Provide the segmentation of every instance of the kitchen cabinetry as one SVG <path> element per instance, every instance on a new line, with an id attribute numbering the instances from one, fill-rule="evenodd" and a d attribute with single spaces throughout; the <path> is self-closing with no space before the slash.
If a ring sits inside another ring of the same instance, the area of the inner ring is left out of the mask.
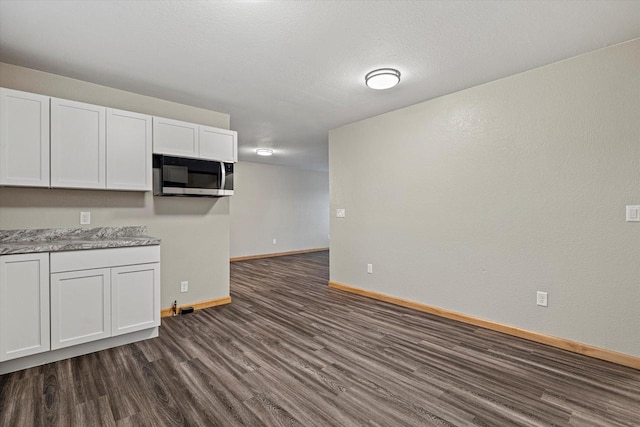
<path id="1" fill-rule="evenodd" d="M 159 286 L 160 270 L 159 263 L 151 263 L 125 266 L 111 269 L 111 298 L 112 306 L 111 319 L 112 323 L 111 327 L 112 335 L 115 336 L 160 325 L 160 297 Z"/>
<path id="2" fill-rule="evenodd" d="M 153 117 L 153 153 L 158 154 L 213 160 L 232 163 L 237 162 L 237 132 L 218 128 L 162 118 Z"/>
<path id="3" fill-rule="evenodd" d="M 19 186 L 152 191 L 152 116 L 8 89 L 0 87 L 0 185 Z"/>
<path id="4" fill-rule="evenodd" d="M 110 269 L 93 269 L 51 274 L 51 346 L 53 350 L 105 338 L 111 336 L 110 301 Z"/>
<path id="5" fill-rule="evenodd" d="M 51 253 L 51 349 L 57 349 L 159 326 L 160 322 L 160 271 L 159 267 L 160 253 L 159 245 L 139 247 L 106 249 Z"/>
<path id="6" fill-rule="evenodd" d="M 199 157 L 204 159 L 221 161 L 226 162 L 233 163 L 237 162 L 237 144 L 236 140 L 237 136 L 237 132 L 228 130 L 199 125 Z"/>
<path id="7" fill-rule="evenodd" d="M 0 88 L 0 185 L 48 187 L 50 183 L 49 160 L 49 112 L 50 98 L 46 96 L 3 88 Z"/>
<path id="8" fill-rule="evenodd" d="M 151 116 L 125 111 L 60 99 L 52 98 L 51 103 L 51 187 L 98 189 L 131 190 L 150 191 L 152 186 L 151 144 L 152 146 Z"/>
<path id="9" fill-rule="evenodd" d="M 153 117 L 153 152 L 159 154 L 163 154 L 175 156 L 184 156 L 197 158 L 199 154 L 199 144 L 198 125 L 191 123 L 157 117 Z"/>
<path id="10" fill-rule="evenodd" d="M 106 135 L 105 126 L 106 108 L 98 106 L 61 99 L 51 98 L 51 187 L 102 189 L 106 188 L 106 176 L 105 172 L 106 164 L 105 153 Z"/>
<path id="11" fill-rule="evenodd" d="M 136 113 L 4 88 L 0 88 L 0 185 L 18 186 L 145 191 L 152 191 L 152 153 L 220 161 L 231 163 L 237 162 L 237 132 L 208 126 Z"/>
<path id="12" fill-rule="evenodd" d="M 0 257 L 0 362 L 45 352 L 50 350 L 49 316 L 49 253 L 44 253 L 34 254 L 6 255 Z"/>
<path id="13" fill-rule="evenodd" d="M 106 185 L 108 189 L 121 190 L 131 190 L 152 191 L 152 116 L 108 108 L 106 112 Z"/>

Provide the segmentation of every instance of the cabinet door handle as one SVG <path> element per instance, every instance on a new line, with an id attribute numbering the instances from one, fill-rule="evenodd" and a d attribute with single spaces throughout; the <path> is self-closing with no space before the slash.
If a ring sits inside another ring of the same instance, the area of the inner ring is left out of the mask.
<path id="1" fill-rule="evenodd" d="M 223 190 L 225 189 L 226 179 L 226 174 L 224 162 L 220 162 L 221 174 L 221 184 L 220 189 Z"/>

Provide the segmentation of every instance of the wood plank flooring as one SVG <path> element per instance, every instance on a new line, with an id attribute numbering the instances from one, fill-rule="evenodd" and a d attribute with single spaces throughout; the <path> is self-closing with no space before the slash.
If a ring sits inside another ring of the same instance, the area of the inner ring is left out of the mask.
<path id="1" fill-rule="evenodd" d="M 163 319 L 159 338 L 0 376 L 0 426 L 351 426 L 640 426 L 640 371 L 377 301 L 328 288 L 328 252 L 232 263 L 231 305 L 205 309 L 189 315 Z"/>

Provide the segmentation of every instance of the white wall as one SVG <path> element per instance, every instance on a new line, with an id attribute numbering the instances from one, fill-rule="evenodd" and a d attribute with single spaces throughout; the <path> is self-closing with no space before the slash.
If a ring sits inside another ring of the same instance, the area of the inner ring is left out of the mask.
<path id="1" fill-rule="evenodd" d="M 352 124 L 329 132 L 331 212 L 345 207 L 347 215 L 343 220 L 331 215 L 331 280 L 506 324 L 640 357 L 640 223 L 625 223 L 625 205 L 640 204 L 640 40 L 635 40 Z M 536 290 L 549 292 L 549 308 L 536 307 Z M 366 263 L 374 263 L 374 274 L 366 274 Z"/>
<path id="2" fill-rule="evenodd" d="M 240 162 L 235 165 L 234 176 L 234 194 L 231 198 L 231 258 L 328 247 L 328 233 L 329 225 L 328 210 L 329 204 L 328 173 L 287 167 L 247 162 Z M 275 237 L 277 244 L 271 243 Z"/>
<path id="3" fill-rule="evenodd" d="M 229 199 L 163 198 L 153 197 L 152 193 L 24 188 L 0 188 L 0 229 L 79 227 L 79 211 L 91 211 L 92 227 L 134 225 L 148 225 L 148 234 L 161 238 L 161 306 L 167 308 L 176 298 L 179 304 L 186 304 L 229 296 Z M 6 64 L 0 62 L 0 86 L 133 111 L 204 124 L 229 129 L 229 115 L 118 90 L 52 74 Z M 179 287 L 182 280 L 189 280 L 189 293 L 179 293 Z"/>

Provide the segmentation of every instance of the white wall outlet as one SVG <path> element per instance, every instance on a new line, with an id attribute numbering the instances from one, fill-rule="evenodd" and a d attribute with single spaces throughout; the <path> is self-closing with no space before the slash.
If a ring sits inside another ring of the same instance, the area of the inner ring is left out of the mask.
<path id="1" fill-rule="evenodd" d="M 274 238 L 273 237 L 272 242 L 275 246 L 277 244 L 277 240 L 278 239 Z"/>
<path id="2" fill-rule="evenodd" d="M 188 292 L 188 281 L 182 281 L 181 284 L 180 292 L 183 293 Z"/>
<path id="3" fill-rule="evenodd" d="M 537 293 L 537 305 L 540 306 L 547 307 L 548 305 L 548 296 L 547 292 L 543 292 L 539 291 Z"/>
<path id="4" fill-rule="evenodd" d="M 91 222 L 91 217 L 90 212 L 80 212 L 80 224 L 83 225 L 89 225 Z"/>
<path id="5" fill-rule="evenodd" d="M 372 274 L 373 272 L 373 265 L 371 264 L 367 264 L 367 273 Z"/>
<path id="6" fill-rule="evenodd" d="M 344 209 L 336 209 L 336 217 L 339 218 L 345 218 L 346 216 L 346 210 Z"/>
<path id="7" fill-rule="evenodd" d="M 640 222 L 640 205 L 633 205 L 629 206 L 626 206 L 626 221 L 629 222 Z"/>

